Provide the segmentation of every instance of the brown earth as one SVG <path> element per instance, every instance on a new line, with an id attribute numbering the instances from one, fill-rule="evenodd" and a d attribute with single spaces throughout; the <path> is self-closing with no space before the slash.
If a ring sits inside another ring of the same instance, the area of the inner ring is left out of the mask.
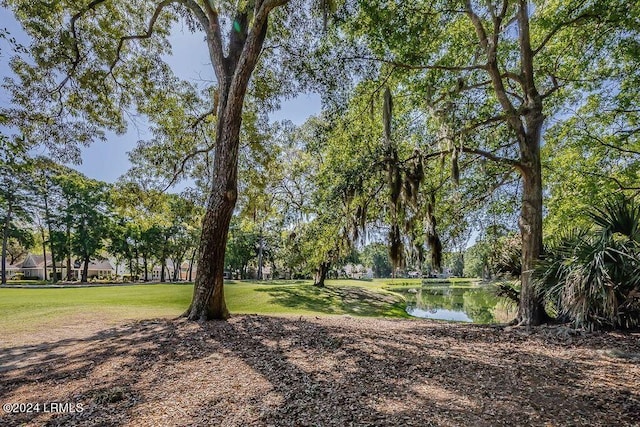
<path id="1" fill-rule="evenodd" d="M 229 322 L 193 323 L 171 320 L 142 321 L 105 329 L 95 322 L 85 322 L 83 330 L 58 330 L 29 340 L 5 339 L 0 357 L 0 404 L 25 404 L 7 408 L 33 412 L 1 414 L 0 425 L 173 426 L 500 426 L 528 425 L 559 426 L 571 425 L 606 426 L 640 425 L 640 333 L 604 333 L 582 334 L 559 328 L 512 329 L 417 320 L 387 320 L 349 317 L 305 318 L 252 316 L 234 316 Z M 71 403 L 74 412 L 61 404 Z"/>

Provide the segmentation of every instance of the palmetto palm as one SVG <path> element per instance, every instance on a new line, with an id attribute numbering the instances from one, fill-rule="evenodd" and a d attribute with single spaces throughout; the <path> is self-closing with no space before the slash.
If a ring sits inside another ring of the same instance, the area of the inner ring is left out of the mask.
<path id="1" fill-rule="evenodd" d="M 590 329 L 605 328 L 631 328 L 640 326 L 640 207 L 634 200 L 621 197 L 610 200 L 600 209 L 595 209 L 590 213 L 595 225 L 594 230 L 573 230 L 562 236 L 548 246 L 544 257 L 535 270 L 538 289 L 558 317 L 571 319 L 577 327 L 586 327 Z"/>

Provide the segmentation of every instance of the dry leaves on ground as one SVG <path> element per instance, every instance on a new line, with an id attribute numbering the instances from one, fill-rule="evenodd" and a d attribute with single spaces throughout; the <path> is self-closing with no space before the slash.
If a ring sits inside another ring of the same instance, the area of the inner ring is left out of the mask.
<path id="1" fill-rule="evenodd" d="M 169 426 L 422 426 L 603 425 L 638 425 L 640 421 L 640 334 L 606 333 L 580 335 L 547 328 L 503 330 L 495 327 L 408 320 L 387 320 L 349 317 L 305 318 L 255 316 L 236 316 L 227 322 L 191 323 L 180 320 L 161 320 L 137 322 L 74 337 L 65 336 L 45 343 L 6 346 L 0 358 L 0 403 L 55 402 L 81 404 L 82 412 L 67 413 L 35 412 L 24 414 L 2 414 L 0 425 Z"/>

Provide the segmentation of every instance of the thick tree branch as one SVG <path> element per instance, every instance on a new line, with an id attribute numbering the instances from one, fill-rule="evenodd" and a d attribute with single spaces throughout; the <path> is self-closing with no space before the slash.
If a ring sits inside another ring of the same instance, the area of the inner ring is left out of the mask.
<path id="1" fill-rule="evenodd" d="M 466 13 L 473 25 L 481 45 L 485 50 L 488 59 L 486 69 L 491 79 L 496 96 L 502 107 L 506 112 L 505 116 L 509 124 L 519 136 L 525 134 L 523 125 L 516 110 L 507 95 L 501 73 L 499 69 L 497 58 L 497 45 L 488 40 L 487 34 L 481 19 L 473 10 L 470 0 L 466 0 Z"/>
<path id="2" fill-rule="evenodd" d="M 125 42 L 132 40 L 139 40 L 148 39 L 152 36 L 154 27 L 160 14 L 166 6 L 174 2 L 180 0 L 164 0 L 157 5 L 152 16 L 149 21 L 147 28 L 147 30 L 144 34 L 125 36 L 120 38 L 116 51 L 116 56 L 110 67 L 110 73 L 112 73 L 113 69 L 121 59 L 121 51 L 124 46 Z"/>
<path id="3" fill-rule="evenodd" d="M 509 165 L 517 169 L 522 172 L 524 169 L 523 165 L 518 161 L 513 159 L 499 156 L 495 155 L 492 153 L 487 151 L 465 147 L 464 146 L 460 148 L 462 152 L 466 152 L 476 154 L 493 161 Z"/>
<path id="4" fill-rule="evenodd" d="M 71 17 L 70 24 L 73 42 L 73 47 L 74 53 L 70 70 L 65 77 L 52 92 L 60 92 L 63 88 L 73 76 L 82 59 L 78 39 L 76 26 L 76 22 L 88 12 L 95 9 L 99 5 L 107 1 L 108 0 L 94 0 Z"/>
<path id="5" fill-rule="evenodd" d="M 214 7 L 211 0 L 204 0 L 205 10 L 208 17 L 208 25 L 205 29 L 207 36 L 207 43 L 210 57 L 217 78 L 219 82 L 223 80 L 226 74 L 224 56 L 224 50 L 222 41 L 222 37 L 218 12 Z"/>
<path id="6" fill-rule="evenodd" d="M 499 13 L 496 13 L 495 7 L 491 0 L 487 2 L 487 3 L 492 19 L 493 25 L 493 29 L 492 42 L 493 46 L 497 46 L 499 41 L 499 37 L 501 32 L 501 25 L 506 13 L 507 9 L 507 2 L 504 0 L 503 5 Z"/>
<path id="7" fill-rule="evenodd" d="M 586 19 L 594 18 L 598 18 L 600 16 L 592 14 L 583 13 L 567 21 L 561 22 L 555 25 L 543 39 L 538 47 L 533 50 L 533 54 L 534 56 L 539 53 L 556 34 L 563 29 L 579 22 Z M 572 11 L 574 11 L 582 7 L 586 3 L 584 0 L 575 5 Z"/>
<path id="8" fill-rule="evenodd" d="M 259 57 L 266 36 L 268 25 L 268 16 L 272 9 L 278 6 L 286 4 L 289 0 L 264 0 L 260 5 L 255 14 L 251 23 L 251 27 L 247 33 L 242 50 L 238 58 L 237 62 L 231 83 L 229 94 L 230 99 L 244 97 L 248 83 Z M 236 107 L 237 111 L 233 111 L 231 116 L 238 115 L 242 107 L 242 103 L 233 103 Z"/>
<path id="9" fill-rule="evenodd" d="M 522 76 L 519 74 L 511 72 L 505 71 L 506 72 L 502 73 L 501 77 L 507 78 L 521 85 L 523 84 Z"/>
<path id="10" fill-rule="evenodd" d="M 209 24 L 209 20 L 207 16 L 201 7 L 193 0 L 176 0 L 190 10 L 195 16 L 198 21 L 202 27 L 204 31 L 207 31 Z M 205 0 L 205 5 L 207 2 Z"/>
<path id="11" fill-rule="evenodd" d="M 199 154 L 203 154 L 208 153 L 215 149 L 215 143 L 213 143 L 208 146 L 202 149 L 195 150 L 182 159 L 180 166 L 174 169 L 174 173 L 172 178 L 163 190 L 163 192 L 168 190 L 176 181 L 179 176 L 183 173 L 187 162 L 192 159 Z"/>
<path id="12" fill-rule="evenodd" d="M 472 7 L 470 0 L 466 0 L 465 5 L 465 12 L 472 22 L 477 35 L 481 46 L 488 55 L 490 50 L 489 42 L 486 31 L 479 16 L 475 13 Z"/>
<path id="13" fill-rule="evenodd" d="M 519 29 L 518 35 L 521 55 L 521 74 L 523 79 L 523 83 L 526 95 L 526 102 L 531 103 L 536 102 L 538 97 L 538 93 L 535 85 L 533 59 L 533 52 L 531 47 L 529 21 L 528 10 L 528 0 L 520 0 L 517 13 Z"/>

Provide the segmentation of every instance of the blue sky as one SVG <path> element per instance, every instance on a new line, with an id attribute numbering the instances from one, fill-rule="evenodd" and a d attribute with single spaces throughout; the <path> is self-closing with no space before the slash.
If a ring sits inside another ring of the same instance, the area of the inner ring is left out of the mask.
<path id="1" fill-rule="evenodd" d="M 113 182 L 128 170 L 130 165 L 127 152 L 134 148 L 138 140 L 149 138 L 145 120 L 141 117 L 136 124 L 130 123 L 128 131 L 125 135 L 108 134 L 108 141 L 104 143 L 95 143 L 90 147 L 83 149 L 82 164 L 74 167 L 89 177 L 109 182 Z M 174 29 L 171 39 L 174 54 L 166 59 L 178 77 L 191 81 L 214 80 L 203 33 L 192 33 L 178 24 Z M 321 106 L 320 97 L 314 94 L 302 94 L 295 98 L 281 101 L 282 108 L 270 115 L 271 121 L 289 120 L 296 124 L 302 124 L 309 116 L 319 114 Z M 11 12 L 4 8 L 0 8 L 0 28 L 7 28 L 14 37 L 26 44 L 26 37 L 15 20 Z M 0 79 L 11 73 L 7 63 L 9 54 L 3 46 L 0 62 Z M 9 102 L 8 95 L 2 90 L 0 94 L 0 104 L 5 106 Z"/>

